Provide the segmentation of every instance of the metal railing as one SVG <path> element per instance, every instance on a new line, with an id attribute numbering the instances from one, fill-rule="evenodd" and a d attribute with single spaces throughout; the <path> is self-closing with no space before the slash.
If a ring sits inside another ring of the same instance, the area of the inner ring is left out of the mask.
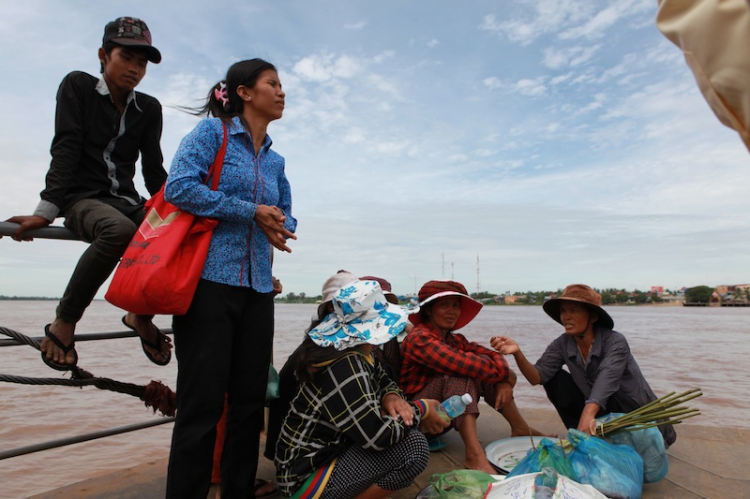
<path id="1" fill-rule="evenodd" d="M 116 339 L 136 337 L 139 335 L 133 331 L 122 331 L 120 332 L 97 333 L 85 334 L 76 334 L 75 338 L 75 342 L 93 341 L 105 339 Z M 12 338 L 7 339 L 0 339 L 0 347 L 24 345 L 26 343 Z M 159 329 L 166 334 L 172 334 L 172 330 L 169 328 Z M 43 335 L 38 337 L 31 337 L 31 339 L 40 342 L 44 339 Z"/>
<path id="2" fill-rule="evenodd" d="M 36 452 L 84 442 L 148 428 L 155 426 L 173 422 L 175 417 L 168 417 L 157 420 L 147 421 L 126 426 L 107 429 L 79 435 L 35 444 L 18 448 L 0 451 L 0 461 L 6 459 Z M 132 331 L 121 331 L 123 332 L 97 333 L 76 336 L 76 341 L 91 341 L 132 337 L 138 336 L 136 332 Z M 37 378 L 24 378 L 1 375 L 2 381 L 21 382 L 25 384 L 50 384 L 49 380 Z M 32 338 L 23 336 L 26 341 L 13 338 L 0 340 L 0 347 L 18 346 L 30 344 L 29 340 L 39 342 L 42 338 Z M 60 384 L 84 383 L 80 380 L 61 380 L 56 380 Z M 1 327 L 5 331 L 18 335 L 19 334 Z M 163 333 L 171 333 L 171 329 L 164 329 Z M 101 379 L 103 382 L 114 381 Z"/>
<path id="3" fill-rule="evenodd" d="M 175 417 L 165 417 L 160 419 L 92 432 L 75 436 L 48 441 L 8 450 L 0 450 L 0 461 L 6 459 L 41 451 L 89 441 L 148 428 L 173 422 Z M 74 233 L 62 226 L 50 226 L 45 228 L 27 231 L 25 235 L 33 238 L 81 241 Z M 133 331 L 122 331 L 120 332 L 99 333 L 76 335 L 75 342 L 138 337 L 137 333 Z M 0 236 L 12 236 L 18 228 L 19 224 L 4 222 L 0 222 Z M 29 344 L 13 338 L 8 339 L 0 339 L 0 347 L 16 346 Z M 27 338 L 38 343 L 42 341 L 43 337 Z M 163 329 L 164 334 L 172 334 L 172 329 Z"/>
<path id="4" fill-rule="evenodd" d="M 0 461 L 6 459 L 36 452 L 75 444 L 144 429 L 173 422 L 175 417 L 165 417 L 159 419 L 87 433 L 75 436 L 43 442 L 22 447 L 0 451 Z M 137 333 L 133 331 L 122 331 L 120 332 L 98 333 L 76 335 L 76 342 L 137 337 Z M 0 340 L 0 347 L 28 345 L 33 341 L 38 343 L 44 338 L 40 337 L 32 338 L 7 329 L 0 327 L 7 334 L 11 334 L 20 337 L 20 340 L 14 337 Z M 25 378 L 0 374 L 0 381 L 15 382 L 32 385 L 39 384 L 51 384 L 50 379 L 40 378 Z M 93 380 L 55 379 L 56 384 L 62 385 L 67 384 L 73 386 L 82 386 L 90 384 L 85 382 Z M 99 383 L 90 383 L 100 388 L 111 383 L 120 383 L 113 380 L 98 378 Z M 163 329 L 164 334 L 172 334 L 171 329 Z M 130 388 L 134 388 L 138 385 L 121 384 Z M 113 390 L 123 393 L 130 393 L 126 390 Z M 112 389 L 108 385 L 106 389 Z"/>
<path id="5" fill-rule="evenodd" d="M 80 238 L 68 229 L 61 226 L 51 226 L 43 228 L 27 231 L 25 235 L 33 238 L 50 239 L 67 240 L 80 241 Z M 7 222 L 0 222 L 0 236 L 12 236 L 18 228 L 19 224 Z"/>
<path id="6" fill-rule="evenodd" d="M 115 435 L 126 433 L 173 422 L 175 420 L 174 416 L 157 420 L 151 421 L 98 431 L 66 438 L 59 439 L 4 451 L 0 451 L 0 461 L 6 459 L 36 452 L 84 442 Z"/>

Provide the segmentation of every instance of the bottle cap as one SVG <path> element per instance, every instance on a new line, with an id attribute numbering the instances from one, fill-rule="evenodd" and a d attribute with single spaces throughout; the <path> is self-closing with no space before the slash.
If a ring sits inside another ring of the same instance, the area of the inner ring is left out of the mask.
<path id="1" fill-rule="evenodd" d="M 467 405 L 471 403 L 472 403 L 473 399 L 471 395 L 468 393 L 466 393 L 461 396 L 462 401 Z"/>

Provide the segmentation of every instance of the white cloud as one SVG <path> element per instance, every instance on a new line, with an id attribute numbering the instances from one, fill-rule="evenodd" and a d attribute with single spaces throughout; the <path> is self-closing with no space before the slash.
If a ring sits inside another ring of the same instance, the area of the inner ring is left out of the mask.
<path id="1" fill-rule="evenodd" d="M 337 57 L 332 54 L 320 54 L 306 57 L 297 62 L 293 67 L 293 71 L 300 77 L 306 80 L 317 82 L 322 82 L 331 80 L 335 78 L 340 78 L 344 79 L 352 77 L 362 69 L 361 61 L 347 55 L 342 55 Z"/>
<path id="2" fill-rule="evenodd" d="M 396 54 L 396 52 L 392 50 L 388 50 L 374 56 L 373 58 L 373 62 L 377 64 L 381 64 L 385 62 L 394 58 Z"/>
<path id="3" fill-rule="evenodd" d="M 549 83 L 553 86 L 559 85 L 567 81 L 571 78 L 572 74 L 573 73 L 566 73 L 568 74 L 560 75 L 556 76 L 550 79 Z"/>
<path id="4" fill-rule="evenodd" d="M 564 40 L 568 39 L 589 38 L 587 39 L 599 38 L 604 35 L 604 31 L 611 27 L 620 20 L 622 16 L 630 10 L 627 3 L 622 2 L 618 2 L 609 6 L 598 12 L 586 22 L 578 26 L 573 27 L 559 34 L 559 38 Z"/>
<path id="5" fill-rule="evenodd" d="M 544 50 L 544 59 L 543 64 L 550 69 L 560 69 L 564 67 L 575 67 L 585 63 L 591 59 L 596 52 L 600 49 L 601 45 L 595 45 L 591 46 L 576 46 L 563 48 L 549 47 Z"/>
<path id="6" fill-rule="evenodd" d="M 501 80 L 497 77 L 492 76 L 494 77 L 488 77 L 482 80 L 483 84 L 487 87 L 492 90 L 502 88 L 503 86 L 502 80 Z"/>
<path id="7" fill-rule="evenodd" d="M 513 85 L 513 89 L 520 94 L 528 96 L 539 96 L 546 93 L 546 87 L 544 83 L 544 78 L 538 78 L 534 79 L 523 79 L 518 81 Z"/>
<path id="8" fill-rule="evenodd" d="M 527 96 L 539 96 L 543 95 L 548 91 L 545 83 L 546 77 L 530 78 L 524 78 L 514 82 L 507 82 L 497 77 L 492 76 L 482 79 L 483 85 L 490 90 L 502 90 L 509 93 L 516 93 Z"/>
<path id="9" fill-rule="evenodd" d="M 594 39 L 606 36 L 606 32 L 623 19 L 636 19 L 644 26 L 643 18 L 653 18 L 653 4 L 647 0 L 638 0 L 626 2 L 611 0 L 608 5 L 602 6 L 601 2 L 574 0 L 539 0 L 514 2 L 521 14 L 516 18 L 499 20 L 497 14 L 487 14 L 480 25 L 480 29 L 496 33 L 500 37 L 524 46 L 533 43 L 545 35 L 554 34 L 559 40 Z"/>
<path id="10" fill-rule="evenodd" d="M 343 136 L 342 140 L 346 143 L 353 144 L 363 144 L 366 140 L 366 135 L 363 129 L 356 127 L 349 129 L 349 131 Z"/>
<path id="11" fill-rule="evenodd" d="M 367 79 L 374 88 L 394 99 L 401 99 L 402 95 L 397 82 L 389 79 L 382 75 L 373 73 L 373 74 L 368 75 Z"/>
<path id="12" fill-rule="evenodd" d="M 587 2 L 571 0 L 558 1 L 554 0 L 539 0 L 531 2 L 516 2 L 524 5 L 526 11 L 522 17 L 499 21 L 497 15 L 491 14 L 484 17 L 480 29 L 495 32 L 499 36 L 522 45 L 527 45 L 533 42 L 543 35 L 560 30 L 569 25 L 580 21 L 590 15 L 594 7 Z"/>
<path id="13" fill-rule="evenodd" d="M 367 21 L 358 21 L 360 22 L 350 23 L 345 23 L 344 25 L 344 29 L 349 30 L 360 30 L 364 29 L 367 25 Z"/>
<path id="14" fill-rule="evenodd" d="M 496 155 L 498 150 L 485 148 L 481 148 L 474 151 L 474 156 L 480 158 L 488 158 Z"/>

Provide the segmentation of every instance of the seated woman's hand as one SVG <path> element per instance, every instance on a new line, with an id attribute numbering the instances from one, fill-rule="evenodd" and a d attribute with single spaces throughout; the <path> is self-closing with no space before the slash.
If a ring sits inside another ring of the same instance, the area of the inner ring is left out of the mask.
<path id="1" fill-rule="evenodd" d="M 596 422 L 595 418 L 587 417 L 582 417 L 579 421 L 578 430 L 588 435 L 593 435 L 596 428 Z"/>
<path id="2" fill-rule="evenodd" d="M 450 422 L 446 421 L 439 416 L 437 407 L 441 403 L 437 400 L 433 399 L 427 399 L 424 401 L 428 404 L 429 408 L 427 416 L 422 418 L 419 428 L 422 433 L 436 435 L 441 434 L 450 424 Z"/>
<path id="3" fill-rule="evenodd" d="M 588 402 L 585 406 L 579 419 L 578 430 L 590 435 L 595 434 L 596 421 L 595 420 L 597 414 L 600 409 L 599 405 L 593 402 Z"/>
<path id="4" fill-rule="evenodd" d="M 494 403 L 494 408 L 499 411 L 503 406 L 513 400 L 513 388 L 509 382 L 505 381 L 500 381 L 495 386 L 496 397 Z"/>
<path id="5" fill-rule="evenodd" d="M 381 404 L 383 415 L 389 415 L 395 419 L 401 419 L 406 426 L 412 426 L 414 423 L 414 410 L 408 402 L 395 393 L 389 393 L 383 397 Z"/>
<path id="6" fill-rule="evenodd" d="M 517 344 L 512 338 L 504 336 L 497 336 L 491 338 L 490 343 L 491 347 L 498 351 L 500 353 L 506 355 L 513 354 L 521 350 Z"/>

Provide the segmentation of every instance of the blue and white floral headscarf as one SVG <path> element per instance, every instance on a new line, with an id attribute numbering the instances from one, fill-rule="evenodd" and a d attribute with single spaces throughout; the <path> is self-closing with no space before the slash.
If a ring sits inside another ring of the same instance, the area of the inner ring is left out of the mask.
<path id="1" fill-rule="evenodd" d="M 418 306 L 400 306 L 387 302 L 379 283 L 375 281 L 363 281 L 357 280 L 342 287 L 334 296 L 332 302 L 334 311 L 326 316 L 319 325 L 307 333 L 318 346 L 325 347 L 333 346 L 337 350 L 344 350 L 362 344 L 382 345 L 395 337 L 405 336 L 405 328 L 409 315 L 418 312 Z"/>

